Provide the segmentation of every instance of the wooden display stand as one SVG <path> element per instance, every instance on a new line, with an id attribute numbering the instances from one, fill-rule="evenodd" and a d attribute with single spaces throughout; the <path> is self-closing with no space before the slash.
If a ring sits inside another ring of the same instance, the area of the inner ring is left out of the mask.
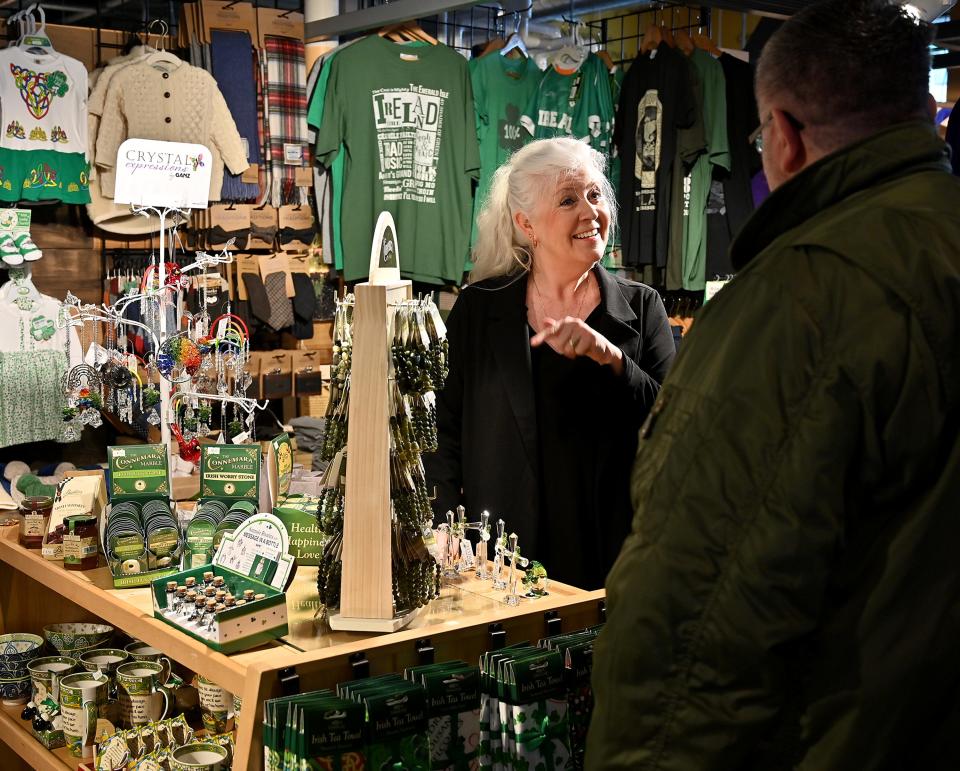
<path id="1" fill-rule="evenodd" d="M 237 722 L 235 771 L 262 768 L 262 701 L 288 693 L 328 688 L 360 676 L 388 674 L 416 664 L 453 659 L 476 661 L 483 651 L 556 633 L 577 631 L 603 620 L 603 591 L 588 592 L 551 582 L 548 597 L 522 600 L 519 607 L 504 606 L 501 593 L 493 592 L 490 583 L 467 578 L 457 585 L 445 585 L 441 594 L 406 629 L 389 635 L 366 635 L 353 632 L 330 632 L 318 621 L 317 568 L 301 566 L 287 594 L 289 635 L 256 650 L 229 655 L 217 652 L 153 617 L 149 587 L 115 590 L 108 567 L 74 573 L 17 544 L 17 527 L 0 528 L 0 632 L 40 632 L 45 624 L 76 621 L 102 621 L 163 651 L 170 659 L 242 697 L 242 708 Z M 31 734 L 28 722 L 20 719 L 21 707 L 0 707 L 0 767 L 4 770 L 76 771 L 79 762 L 64 749 L 46 750 Z"/>
<path id="2" fill-rule="evenodd" d="M 348 426 L 348 455 L 345 501 L 340 612 L 329 615 L 332 629 L 371 632 L 393 632 L 406 625 L 417 611 L 401 616 L 394 616 L 391 567 L 389 379 L 390 365 L 390 343 L 393 331 L 391 306 L 412 297 L 411 281 L 400 281 L 387 284 L 360 283 L 355 287 L 355 298 Z"/>

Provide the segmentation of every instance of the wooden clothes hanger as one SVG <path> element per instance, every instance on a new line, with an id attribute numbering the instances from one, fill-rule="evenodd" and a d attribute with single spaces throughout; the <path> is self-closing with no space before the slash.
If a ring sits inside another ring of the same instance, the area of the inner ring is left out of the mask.
<path id="1" fill-rule="evenodd" d="M 414 22 L 410 21 L 387 26 L 378 30 L 377 35 L 399 43 L 420 42 L 427 43 L 431 45 L 438 45 L 438 40 L 427 33 L 418 25 Z"/>
<path id="2" fill-rule="evenodd" d="M 654 52 L 663 40 L 661 28 L 655 24 L 651 24 L 644 33 L 640 52 L 644 54 Z"/>
<path id="3" fill-rule="evenodd" d="M 696 46 L 686 30 L 681 28 L 674 33 L 674 38 L 677 48 L 687 56 L 690 56 Z"/>
<path id="4" fill-rule="evenodd" d="M 506 41 L 499 37 L 497 37 L 490 40 L 478 57 L 481 58 L 501 49 L 504 47 Z"/>
<path id="5" fill-rule="evenodd" d="M 718 58 L 722 53 L 720 49 L 710 37 L 698 31 L 693 37 L 693 42 L 696 47 L 701 49 Z"/>
<path id="6" fill-rule="evenodd" d="M 661 22 L 660 29 L 661 37 L 662 41 L 674 49 L 676 44 L 672 30 L 663 22 Z"/>

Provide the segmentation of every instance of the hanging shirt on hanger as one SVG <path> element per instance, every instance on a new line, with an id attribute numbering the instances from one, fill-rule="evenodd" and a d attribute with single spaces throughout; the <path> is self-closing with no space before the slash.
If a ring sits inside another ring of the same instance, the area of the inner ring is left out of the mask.
<path id="1" fill-rule="evenodd" d="M 471 243 L 476 239 L 476 217 L 486 197 L 494 172 L 532 137 L 521 125 L 521 116 L 539 85 L 543 74 L 532 58 L 509 59 L 497 53 L 470 61 L 470 67 L 477 121 L 477 130 L 480 158 L 480 175 L 475 200 L 473 233 Z"/>
<path id="2" fill-rule="evenodd" d="M 16 46 L 0 49 L 0 105 L 2 112 L 0 139 L 0 201 L 32 200 L 61 200 L 67 203 L 89 203 L 87 148 L 87 72 L 82 62 L 56 52 L 37 54 Z"/>
<path id="3" fill-rule="evenodd" d="M 331 64 L 321 125 L 317 135 L 317 158 L 328 167 L 340 153 L 345 154 L 341 219 L 345 281 L 355 281 L 368 276 L 371 239 L 379 212 L 386 210 L 392 213 L 397 227 L 401 273 L 407 278 L 436 284 L 461 281 L 468 251 L 472 210 L 472 180 L 477 178 L 479 163 L 472 90 L 466 60 L 445 45 L 403 46 L 375 35 L 358 41 L 338 54 Z"/>
<path id="4" fill-rule="evenodd" d="M 612 97 L 609 73 L 603 60 L 591 52 L 576 71 L 569 73 L 560 72 L 554 67 L 549 67 L 543 76 L 537 90 L 526 107 L 521 122 L 531 136 L 536 139 L 564 136 L 584 140 L 606 157 L 610 157 L 614 114 L 615 110 Z"/>
<path id="5" fill-rule="evenodd" d="M 707 276 L 724 276 L 734 273 L 728 254 L 729 245 L 754 211 L 751 183 L 754 176 L 762 167 L 760 155 L 747 139 L 759 123 L 753 85 L 753 71 L 751 65 L 725 52 L 718 60 L 724 72 L 730 167 L 729 174 L 722 175 L 720 182 L 715 181 L 711 189 L 708 218 Z"/>
<path id="6" fill-rule="evenodd" d="M 11 298 L 0 302 L 0 447 L 30 442 L 61 440 L 64 425 L 63 410 L 65 403 L 62 380 L 67 368 L 81 363 L 82 357 L 78 335 L 73 327 L 57 327 L 62 305 L 53 298 L 38 294 L 33 301 L 21 299 L 22 307 L 12 301 L 20 297 L 13 286 L 6 284 L 3 293 Z"/>
<path id="7" fill-rule="evenodd" d="M 248 166 L 243 143 L 224 99 L 212 76 L 205 71 L 184 62 L 169 70 L 161 70 L 144 61 L 125 66 L 114 75 L 107 91 L 96 146 L 97 163 L 101 170 L 101 188 L 104 194 L 113 197 L 114 191 L 112 174 L 118 148 L 128 137 L 202 144 L 212 152 L 212 170 L 209 197 L 211 201 L 220 200 L 224 163 L 233 174 L 242 173 Z"/>
<path id="8" fill-rule="evenodd" d="M 669 239 L 669 204 L 678 129 L 690 127 L 695 117 L 695 106 L 687 64 L 680 53 L 662 42 L 652 55 L 640 52 L 626 74 L 621 89 L 614 136 L 622 163 L 619 195 L 621 236 L 624 264 L 633 267 L 645 265 L 665 266 Z"/>

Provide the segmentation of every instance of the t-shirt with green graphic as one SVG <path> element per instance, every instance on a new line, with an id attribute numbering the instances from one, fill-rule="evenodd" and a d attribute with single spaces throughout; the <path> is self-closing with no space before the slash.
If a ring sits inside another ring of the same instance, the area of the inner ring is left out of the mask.
<path id="1" fill-rule="evenodd" d="M 704 129 L 708 151 L 699 157 L 690 173 L 689 198 L 684 207 L 685 212 L 683 238 L 683 289 L 702 291 L 705 287 L 707 232 L 707 221 L 706 208 L 714 167 L 719 167 L 729 171 L 731 165 L 727 129 L 726 98 L 726 86 L 722 65 L 708 53 L 700 49 L 694 49 L 690 57 L 701 84 Z"/>
<path id="2" fill-rule="evenodd" d="M 476 217 L 486 197 L 494 172 L 517 150 L 530 140 L 530 135 L 520 126 L 520 117 L 538 86 L 543 74 L 532 58 L 511 59 L 495 53 L 471 61 L 470 67 L 473 90 L 480 158 L 480 173 L 474 213 L 473 242 L 476 236 Z"/>
<path id="3" fill-rule="evenodd" d="M 349 282 L 368 277 L 370 246 L 376 221 L 381 211 L 390 211 L 397 226 L 401 273 L 405 278 L 437 284 L 461 280 L 467 255 L 472 215 L 471 184 L 480 169 L 471 83 L 466 60 L 445 45 L 410 47 L 373 35 L 345 48 L 330 64 L 322 120 L 317 135 L 317 158 L 327 166 L 339 155 L 344 156 L 341 217 L 344 279 Z"/>
<path id="4" fill-rule="evenodd" d="M 521 119 L 522 126 L 536 139 L 566 136 L 587 140 L 591 146 L 609 159 L 615 110 L 612 98 L 609 73 L 603 61 L 597 55 L 590 53 L 576 72 L 564 74 L 551 67 L 544 74 Z"/>

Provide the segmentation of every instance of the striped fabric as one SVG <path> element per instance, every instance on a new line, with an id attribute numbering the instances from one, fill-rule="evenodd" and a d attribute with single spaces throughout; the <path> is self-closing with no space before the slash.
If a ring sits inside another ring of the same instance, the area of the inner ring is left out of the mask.
<path id="1" fill-rule="evenodd" d="M 311 164 L 311 149 L 308 142 L 307 123 L 306 71 L 303 42 L 287 38 L 267 36 L 265 40 L 264 55 L 266 74 L 264 92 L 264 108 L 269 136 L 268 153 L 271 169 L 270 201 L 275 206 L 294 203 L 307 204 L 306 188 L 297 188 L 295 180 L 295 170 L 301 166 L 309 168 Z M 303 153 L 297 163 L 285 163 L 288 150 Z"/>

